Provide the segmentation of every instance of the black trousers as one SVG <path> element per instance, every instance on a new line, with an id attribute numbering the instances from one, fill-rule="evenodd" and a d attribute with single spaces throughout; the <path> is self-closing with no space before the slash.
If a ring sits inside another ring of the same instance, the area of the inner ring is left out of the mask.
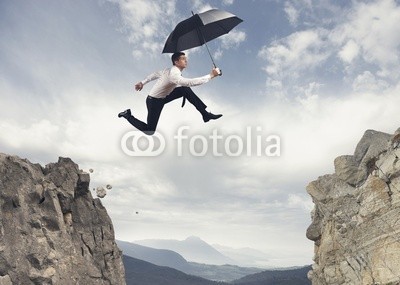
<path id="1" fill-rule="evenodd" d="M 127 119 L 134 127 L 148 135 L 153 135 L 155 131 L 164 105 L 176 99 L 184 97 L 192 104 L 193 104 L 198 111 L 202 114 L 206 113 L 205 109 L 208 108 L 195 93 L 194 93 L 190 87 L 176 87 L 170 94 L 164 98 L 156 98 L 148 96 L 146 102 L 148 112 L 147 119 L 147 124 L 141 121 L 132 116 Z"/>

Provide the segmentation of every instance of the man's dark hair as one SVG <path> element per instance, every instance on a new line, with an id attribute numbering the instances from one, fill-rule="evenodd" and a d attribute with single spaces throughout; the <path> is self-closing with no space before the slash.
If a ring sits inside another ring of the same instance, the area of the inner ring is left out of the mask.
<path id="1" fill-rule="evenodd" d="M 183 55 L 185 55 L 185 53 L 183 52 L 177 52 L 175 53 L 171 56 L 172 64 L 175 65 L 175 61 L 179 60 L 179 57 Z"/>

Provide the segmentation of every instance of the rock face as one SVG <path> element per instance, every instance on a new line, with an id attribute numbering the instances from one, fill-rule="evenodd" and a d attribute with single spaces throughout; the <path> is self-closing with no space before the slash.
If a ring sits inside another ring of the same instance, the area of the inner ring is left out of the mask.
<path id="1" fill-rule="evenodd" d="M 315 242 L 315 250 L 314 263 L 308 275 L 313 285 L 338 284 L 399 284 L 400 278 L 400 167 L 399 128 L 394 135 L 368 130 L 356 147 L 354 155 L 340 156 L 334 160 L 335 173 L 323 176 L 312 182 L 307 187 L 307 191 L 311 196 L 315 205 L 312 215 L 312 223 L 307 230 L 307 238 Z"/>
<path id="2" fill-rule="evenodd" d="M 99 199 L 93 199 L 89 189 L 90 175 L 81 171 L 75 163 L 68 158 L 60 158 L 58 162 L 50 164 L 43 168 L 37 164 L 33 164 L 26 160 L 0 153 L 0 285 L 27 285 L 31 284 L 44 285 L 50 284 L 69 285 L 99 285 L 103 284 L 114 285 L 126 285 L 121 252 L 115 243 L 113 226 L 106 210 L 102 205 Z"/>

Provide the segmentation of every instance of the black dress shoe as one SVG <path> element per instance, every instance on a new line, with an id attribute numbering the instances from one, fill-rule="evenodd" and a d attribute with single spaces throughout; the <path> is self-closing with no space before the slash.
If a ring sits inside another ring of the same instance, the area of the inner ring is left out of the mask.
<path id="1" fill-rule="evenodd" d="M 119 113 L 118 116 L 119 118 L 123 117 L 127 119 L 128 118 L 131 116 L 131 111 L 132 110 L 128 109 L 124 111 Z"/>
<path id="2" fill-rule="evenodd" d="M 203 120 L 204 122 L 208 122 L 210 120 L 215 120 L 220 118 L 221 116 L 222 118 L 222 114 L 213 114 L 210 112 L 206 112 L 208 113 L 203 114 Z"/>

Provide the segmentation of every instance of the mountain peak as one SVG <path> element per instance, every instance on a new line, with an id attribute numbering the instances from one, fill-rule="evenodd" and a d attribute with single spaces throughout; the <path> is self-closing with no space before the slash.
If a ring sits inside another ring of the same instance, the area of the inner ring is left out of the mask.
<path id="1" fill-rule="evenodd" d="M 194 236 L 190 236 L 184 241 L 193 241 L 200 242 L 204 242 L 200 237 Z"/>

